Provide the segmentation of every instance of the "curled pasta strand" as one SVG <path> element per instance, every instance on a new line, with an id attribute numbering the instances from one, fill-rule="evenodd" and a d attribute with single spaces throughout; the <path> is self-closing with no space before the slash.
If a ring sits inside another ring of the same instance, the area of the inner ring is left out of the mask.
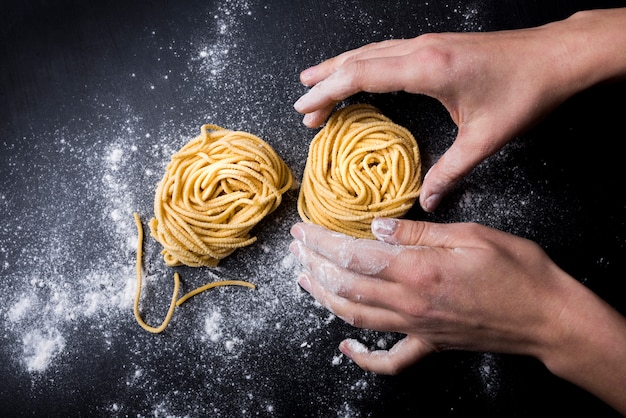
<path id="1" fill-rule="evenodd" d="M 247 287 L 252 289 L 256 289 L 256 285 L 249 282 L 237 280 L 224 280 L 216 282 L 212 282 L 205 285 L 197 288 L 189 292 L 176 301 L 176 306 L 179 306 L 185 302 L 192 297 L 196 295 L 212 288 L 223 286 L 240 286 Z"/>
<path id="2" fill-rule="evenodd" d="M 180 285 L 180 278 L 177 272 L 174 275 L 174 288 L 171 302 L 166 316 L 160 326 L 154 327 L 147 324 L 142 318 L 139 311 L 139 303 L 141 294 L 142 282 L 142 270 L 143 246 L 143 227 L 139 215 L 134 212 L 134 217 L 137 228 L 138 236 L 136 263 L 136 289 L 134 301 L 134 315 L 139 325 L 145 330 L 152 333 L 160 333 L 165 329 L 171 320 L 176 306 L 176 302 Z"/>
<path id="3" fill-rule="evenodd" d="M 256 289 L 256 285 L 249 282 L 238 280 L 224 280 L 208 283 L 189 292 L 179 299 L 178 298 L 181 281 L 178 273 L 174 272 L 174 288 L 169 308 L 167 313 L 161 324 L 157 327 L 149 326 L 143 319 L 139 311 L 139 304 L 141 295 L 142 283 L 143 235 L 143 227 L 139 215 L 134 212 L 134 217 L 138 233 L 136 263 L 136 289 L 133 306 L 134 315 L 139 325 L 146 331 L 157 334 L 165 330 L 171 321 L 176 308 L 192 297 L 196 295 L 212 288 L 224 286 L 241 286 Z"/>
<path id="4" fill-rule="evenodd" d="M 418 197 L 421 187 L 421 160 L 418 146 L 412 134 L 405 128 L 394 123 L 371 105 L 358 104 L 342 108 L 333 114 L 311 142 L 298 200 L 298 212 L 304 221 L 319 224 L 335 231 L 361 238 L 373 238 L 370 228 L 371 222 L 375 217 L 399 217 L 407 213 Z"/>

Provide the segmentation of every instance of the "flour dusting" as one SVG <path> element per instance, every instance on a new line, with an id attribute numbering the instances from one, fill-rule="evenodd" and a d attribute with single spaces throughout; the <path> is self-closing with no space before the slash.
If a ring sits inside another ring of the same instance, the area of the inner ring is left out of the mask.
<path id="1" fill-rule="evenodd" d="M 303 411 L 286 410 L 281 391 L 290 390 L 325 409 L 329 416 L 364 417 L 386 389 L 384 380 L 362 371 L 335 346 L 346 337 L 353 351 L 388 350 L 394 338 L 372 331 L 353 329 L 310 298 L 295 282 L 302 267 L 288 250 L 290 226 L 299 220 L 296 208 L 297 190 L 288 191 L 280 208 L 254 229 L 259 241 L 249 247 L 240 249 L 214 269 L 165 266 L 159 245 L 149 234 L 148 223 L 152 215 L 155 189 L 171 156 L 198 133 L 202 123 L 214 123 L 229 129 L 244 129 L 260 136 L 278 150 L 297 175 L 302 172 L 311 131 L 293 129 L 297 134 L 285 134 L 285 127 L 300 123 L 289 104 L 300 88 L 296 75 L 301 68 L 289 68 L 291 55 L 308 53 L 305 40 L 295 40 L 282 56 L 265 57 L 250 51 L 246 28 L 272 13 L 271 6 L 248 0 L 221 0 L 195 12 L 197 27 L 188 38 L 174 39 L 175 28 L 148 22 L 137 39 L 128 39 L 128 49 L 153 61 L 93 81 L 96 92 L 77 96 L 87 116 L 40 125 L 22 138 L 14 138 L 6 170 L 23 194 L 40 197 L 35 202 L 0 191 L 0 209 L 8 223 L 0 225 L 0 290 L 7 296 L 0 308 L 0 334 L 7 343 L 1 347 L 30 397 L 56 396 L 47 383 L 71 386 L 76 375 L 85 380 L 80 397 L 94 402 L 93 415 L 174 417 L 291 416 Z M 157 326 L 163 320 L 171 299 L 174 271 L 181 275 L 183 293 L 212 281 L 231 279 L 250 281 L 258 286 L 255 290 L 233 286 L 212 289 L 178 306 L 166 331 L 156 336 L 141 329 L 133 316 L 136 277 L 137 232 L 132 213 L 139 212 L 144 226 L 143 284 L 139 311 L 147 323 Z M 517 208 L 507 207 L 505 198 L 489 200 L 488 190 L 473 188 L 462 194 L 457 216 L 501 225 L 507 217 L 527 216 L 537 203 L 531 196 Z M 498 359 L 487 356 L 475 370 L 487 393 L 498 394 Z M 386 21 L 360 9 L 353 20 L 363 25 L 356 30 L 365 37 L 383 32 Z M 450 16 L 464 18 L 462 29 L 481 29 L 479 8 L 451 6 Z M 283 62 L 284 74 L 265 74 L 260 60 Z M 373 275 L 387 266 L 384 258 L 365 262 L 362 269 Z M 498 212 L 490 219 L 479 218 L 488 203 L 497 206 Z M 98 377 L 103 374 L 114 377 L 103 384 Z M 46 228 L 31 228 L 36 219 Z M 105 384 L 109 387 L 105 394 L 97 389 Z M 35 141 L 44 133 L 45 145 Z M 281 388 L 273 379 L 279 375 Z"/>
<path id="2" fill-rule="evenodd" d="M 23 348 L 23 357 L 26 368 L 29 372 L 44 372 L 52 359 L 61 353 L 65 346 L 65 340 L 56 328 L 43 333 L 40 329 L 25 333 L 22 338 Z"/>

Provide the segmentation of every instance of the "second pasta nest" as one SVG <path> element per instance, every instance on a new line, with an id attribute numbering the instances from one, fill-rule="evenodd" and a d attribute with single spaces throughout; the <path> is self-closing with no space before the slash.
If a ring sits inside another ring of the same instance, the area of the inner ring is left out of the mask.
<path id="1" fill-rule="evenodd" d="M 411 132 L 382 115 L 375 107 L 364 103 L 345 107 L 335 112 L 313 140 L 310 147 L 298 200 L 298 210 L 302 219 L 325 227 L 332 230 L 360 238 L 373 238 L 370 225 L 374 217 L 399 217 L 407 213 L 419 195 L 421 184 L 421 162 L 418 146 Z"/>

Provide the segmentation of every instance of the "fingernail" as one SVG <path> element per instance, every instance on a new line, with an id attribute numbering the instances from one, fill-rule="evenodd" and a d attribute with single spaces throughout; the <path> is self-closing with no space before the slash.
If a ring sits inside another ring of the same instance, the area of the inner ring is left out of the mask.
<path id="1" fill-rule="evenodd" d="M 349 358 L 353 357 L 350 349 L 348 340 L 344 340 L 339 344 L 339 348 L 340 352 Z"/>
<path id="2" fill-rule="evenodd" d="M 301 113 L 303 112 L 303 109 L 305 109 L 307 105 L 309 100 L 308 95 L 308 93 L 300 97 L 293 105 L 295 110 Z"/>
<path id="3" fill-rule="evenodd" d="M 293 225 L 290 231 L 291 235 L 297 240 L 302 241 L 304 240 L 304 232 L 299 224 L 294 224 L 296 225 Z"/>
<path id="4" fill-rule="evenodd" d="M 306 126 L 308 126 L 312 124 L 313 120 L 313 115 L 309 113 L 304 116 L 302 123 Z"/>
<path id="5" fill-rule="evenodd" d="M 424 201 L 423 208 L 426 212 L 433 212 L 439 204 L 441 200 L 441 195 L 439 194 L 432 194 Z"/>
<path id="6" fill-rule="evenodd" d="M 293 241 L 289 246 L 289 250 L 297 259 L 300 253 L 300 243 L 297 241 Z"/>
<path id="7" fill-rule="evenodd" d="M 301 274 L 298 278 L 298 285 L 306 291 L 310 293 L 311 288 L 311 284 L 309 279 L 307 275 L 305 274 Z"/>
<path id="8" fill-rule="evenodd" d="M 393 218 L 375 218 L 372 222 L 371 227 L 373 234 L 379 239 L 384 241 L 387 238 L 394 235 L 397 230 L 398 226 L 398 220 Z"/>
<path id="9" fill-rule="evenodd" d="M 339 348 L 342 353 L 347 356 L 351 358 L 357 353 L 361 354 L 369 352 L 369 349 L 362 343 L 355 339 L 345 339 L 340 343 Z"/>
<path id="10" fill-rule="evenodd" d="M 314 67 L 311 67 L 301 72 L 300 76 L 300 80 L 302 84 L 308 87 L 311 85 L 311 81 L 314 75 Z"/>

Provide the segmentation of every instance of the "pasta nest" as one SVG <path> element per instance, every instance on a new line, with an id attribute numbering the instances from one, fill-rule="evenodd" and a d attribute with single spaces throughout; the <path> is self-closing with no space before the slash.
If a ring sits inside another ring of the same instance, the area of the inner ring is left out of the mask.
<path id="1" fill-rule="evenodd" d="M 150 221 L 151 235 L 162 244 L 165 263 L 169 265 L 207 266 L 212 267 L 239 248 L 252 244 L 257 238 L 250 235 L 251 229 L 280 205 L 284 193 L 291 187 L 293 180 L 291 172 L 285 163 L 265 141 L 247 132 L 229 130 L 210 124 L 201 126 L 201 134 L 189 142 L 173 156 L 155 193 L 154 208 L 155 217 Z"/>
<path id="2" fill-rule="evenodd" d="M 321 225 L 329 229 L 359 238 L 372 238 L 371 221 L 376 217 L 398 217 L 404 215 L 413 205 L 419 194 L 421 186 L 421 161 L 417 142 L 409 130 L 394 123 L 371 105 L 357 104 L 342 108 L 333 114 L 311 142 L 298 200 L 298 212 L 303 220 Z"/>

